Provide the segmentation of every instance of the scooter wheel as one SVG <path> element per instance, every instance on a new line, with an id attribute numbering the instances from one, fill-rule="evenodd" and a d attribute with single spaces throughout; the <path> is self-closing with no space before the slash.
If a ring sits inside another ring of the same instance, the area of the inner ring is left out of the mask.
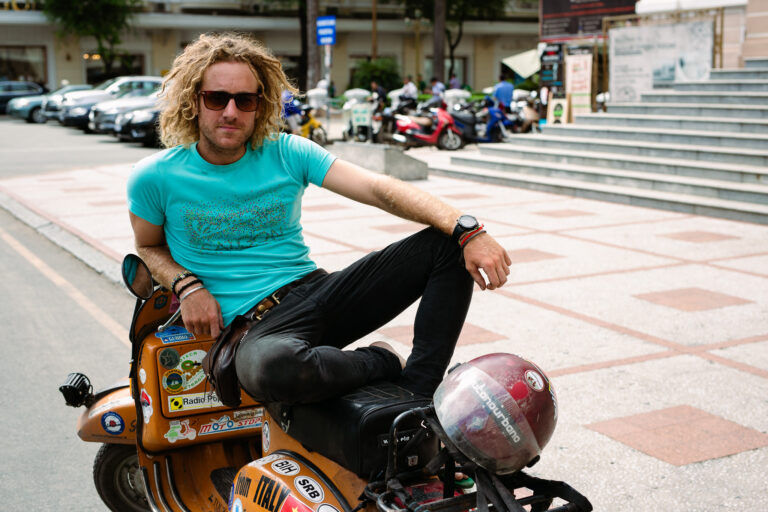
<path id="1" fill-rule="evenodd" d="M 150 510 L 141 474 L 136 447 L 132 445 L 112 444 L 103 444 L 95 457 L 93 469 L 94 482 L 98 493 L 102 500 L 113 512 L 144 512 Z"/>
<path id="2" fill-rule="evenodd" d="M 457 134 L 451 129 L 445 129 L 440 135 L 437 140 L 437 144 L 440 149 L 449 150 L 451 151 L 460 149 L 462 147 L 463 143 L 462 137 Z"/>
<path id="3" fill-rule="evenodd" d="M 323 127 L 318 127 L 313 130 L 309 138 L 316 143 L 321 146 L 325 146 L 327 143 L 327 135 Z"/>

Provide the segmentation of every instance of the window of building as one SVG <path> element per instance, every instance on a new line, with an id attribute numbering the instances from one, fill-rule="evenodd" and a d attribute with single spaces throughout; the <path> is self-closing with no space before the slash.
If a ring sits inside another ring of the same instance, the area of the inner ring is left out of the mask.
<path id="1" fill-rule="evenodd" d="M 130 75 L 144 75 L 144 56 L 141 54 L 127 54 L 117 57 L 113 62 L 111 73 L 106 73 L 102 57 L 96 51 L 84 53 L 82 57 L 85 64 L 87 83 L 93 84 L 100 83 L 109 78 Z"/>
<path id="2" fill-rule="evenodd" d="M 47 71 L 46 52 L 44 46 L 0 46 L 0 80 L 25 80 L 43 84 L 47 82 Z"/>

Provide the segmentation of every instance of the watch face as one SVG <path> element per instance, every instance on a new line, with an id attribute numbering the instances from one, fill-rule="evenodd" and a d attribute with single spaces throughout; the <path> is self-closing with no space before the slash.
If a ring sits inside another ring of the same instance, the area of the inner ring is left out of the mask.
<path id="1" fill-rule="evenodd" d="M 461 215 L 458 220 L 458 224 L 464 229 L 469 230 L 473 229 L 478 226 L 478 222 L 476 218 L 470 215 Z"/>

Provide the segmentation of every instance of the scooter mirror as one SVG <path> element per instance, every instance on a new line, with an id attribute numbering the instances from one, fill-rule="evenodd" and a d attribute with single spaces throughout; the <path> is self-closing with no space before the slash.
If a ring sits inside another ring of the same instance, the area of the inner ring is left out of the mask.
<path id="1" fill-rule="evenodd" d="M 122 273 L 124 282 L 129 290 L 137 297 L 145 300 L 151 298 L 154 287 L 152 276 L 145 262 L 135 254 L 129 254 L 125 256 L 122 265 Z"/>

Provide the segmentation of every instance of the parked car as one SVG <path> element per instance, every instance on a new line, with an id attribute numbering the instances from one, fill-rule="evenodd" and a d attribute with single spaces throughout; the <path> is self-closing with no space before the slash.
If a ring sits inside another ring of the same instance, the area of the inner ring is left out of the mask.
<path id="1" fill-rule="evenodd" d="M 23 81 L 0 81 L 0 114 L 6 113 L 7 105 L 10 100 L 18 97 L 42 95 L 49 91 L 45 88 L 33 82 Z"/>
<path id="2" fill-rule="evenodd" d="M 158 100 L 156 91 L 141 89 L 140 91 L 148 93 L 145 95 L 138 94 L 135 96 L 130 96 L 95 104 L 90 110 L 88 128 L 91 131 L 98 133 L 112 133 L 114 128 L 116 116 L 121 113 L 143 108 L 147 108 L 155 106 Z"/>
<path id="3" fill-rule="evenodd" d="M 126 76 L 104 82 L 90 91 L 78 91 L 65 94 L 59 116 L 60 123 L 66 126 L 75 126 L 88 131 L 89 113 L 92 107 L 98 103 L 123 97 L 142 95 L 155 90 L 159 87 L 162 81 L 162 77 L 146 76 Z"/>
<path id="4" fill-rule="evenodd" d="M 23 119 L 31 123 L 44 123 L 48 120 L 43 111 L 43 106 L 47 101 L 50 96 L 60 94 L 77 90 L 81 90 L 93 87 L 88 85 L 67 85 L 53 92 L 43 95 L 18 97 L 9 101 L 7 107 L 7 114 L 12 117 Z"/>
<path id="5" fill-rule="evenodd" d="M 139 109 L 122 113 L 118 115 L 115 121 L 114 133 L 121 141 L 132 142 L 139 142 L 146 146 L 160 147 L 158 123 L 161 110 L 159 105 L 151 108 Z"/>
<path id="6" fill-rule="evenodd" d="M 77 84 L 75 85 L 68 85 L 45 96 L 41 106 L 41 111 L 47 120 L 54 119 L 58 120 L 59 113 L 63 99 L 65 94 L 76 91 L 93 89 L 93 85 L 87 84 Z"/>

